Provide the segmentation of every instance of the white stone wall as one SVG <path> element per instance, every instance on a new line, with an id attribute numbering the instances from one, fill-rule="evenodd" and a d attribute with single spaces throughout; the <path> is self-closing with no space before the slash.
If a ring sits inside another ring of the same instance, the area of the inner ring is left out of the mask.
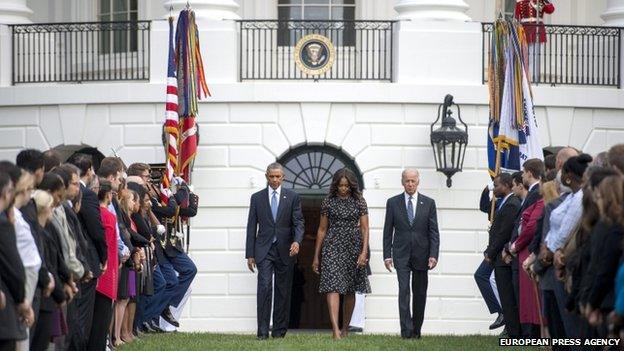
<path id="1" fill-rule="evenodd" d="M 443 175 L 435 173 L 429 142 L 429 125 L 435 117 L 443 88 L 370 84 L 326 85 L 275 83 L 265 85 L 243 84 L 211 87 L 216 98 L 201 104 L 199 121 L 201 143 L 192 180 L 201 199 L 201 209 L 193 224 L 191 252 L 199 270 L 182 323 L 184 330 L 251 332 L 255 330 L 255 304 L 256 276 L 248 272 L 244 260 L 245 230 L 249 194 L 264 186 L 263 168 L 291 147 L 304 143 L 327 143 L 341 147 L 354 158 L 363 173 L 366 186 L 364 194 L 370 207 L 373 294 L 367 298 L 367 331 L 393 333 L 399 331 L 396 276 L 385 271 L 382 261 L 381 244 L 385 199 L 400 192 L 400 169 L 409 166 L 421 169 L 421 191 L 437 201 L 441 236 L 440 264 L 431 274 L 424 333 L 486 333 L 491 320 L 472 277 L 487 239 L 485 216 L 476 210 L 479 193 L 487 180 L 485 142 L 487 123 L 486 88 L 481 86 L 453 88 L 456 100 L 462 106 L 462 117 L 469 125 L 469 146 L 463 172 L 453 176 L 453 189 L 446 189 Z M 102 85 L 84 85 L 79 87 L 85 96 L 79 94 L 67 99 L 84 103 L 49 103 L 55 99 L 62 102 L 62 97 L 43 96 L 39 87 L 3 88 L 0 95 L 0 159 L 12 159 L 24 146 L 46 149 L 60 145 L 91 145 L 108 156 L 114 149 L 128 164 L 135 161 L 160 162 L 164 159 L 159 140 L 164 111 L 160 96 L 165 87 L 146 85 L 143 89 L 130 88 L 124 84 L 112 85 L 117 92 L 103 97 L 90 93 L 90 89 L 102 90 Z M 542 145 L 571 145 L 595 154 L 624 139 L 624 108 L 617 90 L 540 87 L 536 89 Z M 329 94 L 309 94 L 308 89 Z M 585 100 L 575 98 L 575 93 L 584 96 Z"/>

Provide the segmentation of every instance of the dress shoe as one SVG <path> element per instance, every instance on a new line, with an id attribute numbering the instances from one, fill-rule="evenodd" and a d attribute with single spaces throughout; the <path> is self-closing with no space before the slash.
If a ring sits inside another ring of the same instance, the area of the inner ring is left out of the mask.
<path id="1" fill-rule="evenodd" d="M 145 333 L 155 333 L 156 331 L 152 328 L 150 323 L 148 322 L 144 322 L 140 325 L 139 330 L 140 332 Z"/>
<path id="2" fill-rule="evenodd" d="M 258 335 L 257 338 L 257 340 L 266 340 L 270 337 L 267 335 Z"/>
<path id="3" fill-rule="evenodd" d="M 357 333 L 361 333 L 363 332 L 363 328 L 359 327 L 349 326 L 348 331 L 351 332 Z"/>
<path id="4" fill-rule="evenodd" d="M 154 332 L 159 333 L 164 333 L 165 331 L 159 327 L 158 323 L 155 321 L 153 320 L 149 322 L 150 326 L 154 331 Z"/>
<path id="5" fill-rule="evenodd" d="M 490 331 L 491 330 L 497 329 L 505 325 L 505 322 L 504 315 L 500 313 L 498 313 L 498 317 L 496 319 L 489 327 Z"/>
<path id="6" fill-rule="evenodd" d="M 160 316 L 167 322 L 172 325 L 176 327 L 176 328 L 179 327 L 179 323 L 172 314 L 168 306 L 162 312 Z"/>

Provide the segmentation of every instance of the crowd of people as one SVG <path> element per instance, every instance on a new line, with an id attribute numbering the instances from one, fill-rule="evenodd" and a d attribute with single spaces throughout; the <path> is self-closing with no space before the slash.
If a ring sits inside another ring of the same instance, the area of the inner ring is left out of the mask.
<path id="1" fill-rule="evenodd" d="M 524 162 L 522 171 L 511 174 L 503 173 L 494 178 L 493 185 L 483 190 L 479 208 L 490 216 L 489 240 L 482 263 L 474 276 L 491 313 L 499 316 L 490 329 L 505 326 L 504 333 L 510 337 L 594 338 L 617 337 L 624 334 L 624 266 L 621 262 L 623 257 L 624 219 L 624 144 L 619 144 L 593 157 L 569 147 L 561 149 L 556 155 L 548 156 L 545 160 L 531 159 Z M 491 202 L 490 191 L 495 199 Z"/>
<path id="2" fill-rule="evenodd" d="M 174 178 L 172 192 L 160 190 L 152 180 L 150 165 L 143 163 L 133 163 L 127 167 L 119 157 L 105 157 L 97 166 L 88 154 L 75 153 L 63 164 L 55 152 L 26 149 L 17 154 L 15 162 L 0 161 L 0 350 L 102 350 L 114 348 L 146 333 L 164 332 L 179 326 L 177 319 L 188 296 L 189 287 L 196 273 L 196 267 L 184 251 L 179 227 L 184 219 L 197 214 L 198 199 L 182 179 Z"/>

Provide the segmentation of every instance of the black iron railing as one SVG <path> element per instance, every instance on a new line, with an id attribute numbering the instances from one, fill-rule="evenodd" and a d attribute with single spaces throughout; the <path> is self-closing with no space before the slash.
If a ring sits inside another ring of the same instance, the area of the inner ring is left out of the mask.
<path id="1" fill-rule="evenodd" d="M 623 28 L 614 27 L 557 25 L 532 25 L 524 24 L 529 41 L 528 57 L 530 78 L 533 84 L 613 86 L 620 88 L 621 62 L 621 32 Z M 483 83 L 488 81 L 488 60 L 492 43 L 493 23 L 483 23 Z"/>
<path id="2" fill-rule="evenodd" d="M 325 80 L 382 80 L 393 81 L 393 39 L 394 21 L 323 21 L 301 20 L 282 21 L 274 20 L 239 20 L 240 44 L 239 80 L 271 80 L 294 79 Z M 296 63 L 296 46 L 300 39 L 310 34 L 317 34 L 328 38 L 335 48 L 335 56 L 332 68 L 319 75 L 308 74 L 301 70 Z"/>
<path id="3" fill-rule="evenodd" d="M 127 80 L 149 80 L 150 42 L 150 21 L 125 21 L 118 22 L 47 23 L 43 24 L 11 25 L 13 54 L 12 69 L 12 83 L 69 82 Z"/>

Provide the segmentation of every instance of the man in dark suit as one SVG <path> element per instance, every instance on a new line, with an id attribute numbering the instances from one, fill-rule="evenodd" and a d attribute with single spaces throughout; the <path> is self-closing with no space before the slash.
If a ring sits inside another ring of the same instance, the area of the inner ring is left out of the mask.
<path id="1" fill-rule="evenodd" d="M 275 274 L 275 294 L 274 299 L 272 336 L 276 338 L 285 337 L 289 320 L 291 291 L 294 261 L 294 257 L 298 254 L 304 231 L 304 223 L 300 200 L 297 193 L 281 187 L 284 176 L 282 166 L 278 163 L 272 163 L 267 167 L 266 176 L 268 184 L 267 188 L 255 193 L 251 197 L 247 228 L 246 247 L 246 255 L 248 268 L 254 273 L 254 267 L 258 267 L 257 303 L 258 339 L 263 340 L 268 339 L 273 280 Z"/>
<path id="2" fill-rule="evenodd" d="M 383 237 L 383 250 L 385 267 L 391 272 L 392 265 L 396 268 L 399 285 L 399 305 L 401 332 L 401 338 L 420 338 L 426 302 L 428 279 L 428 271 L 434 268 L 437 264 L 439 249 L 439 236 L 435 200 L 416 192 L 419 182 L 419 172 L 414 169 L 405 169 L 402 174 L 402 185 L 406 191 L 387 200 Z M 410 277 L 412 281 L 411 288 L 413 295 L 412 311 L 410 314 Z"/>
<path id="3" fill-rule="evenodd" d="M 70 350 L 80 350 L 85 348 L 87 343 L 86 337 L 90 335 L 93 319 L 96 291 L 97 279 L 103 272 L 107 265 L 107 245 L 105 238 L 104 229 L 101 222 L 101 217 L 97 195 L 89 186 L 95 176 L 91 156 L 84 154 L 74 154 L 68 161 L 79 169 L 80 185 L 82 196 L 80 211 L 78 213 L 78 218 L 84 229 L 86 240 L 86 249 L 83 254 L 91 270 L 93 278 L 80 283 L 79 290 L 81 295 L 76 301 L 76 307 L 78 319 L 77 324 L 83 327 L 77 334 L 78 338 L 70 339 Z"/>
<path id="4" fill-rule="evenodd" d="M 520 335 L 520 326 L 518 310 L 515 294 L 512 283 L 512 273 L 511 266 L 503 261 L 501 253 L 506 243 L 508 243 L 514 229 L 517 215 L 520 209 L 520 199 L 512 193 L 513 182 L 511 174 L 503 173 L 494 179 L 494 196 L 500 199 L 496 204 L 496 209 L 492 223 L 490 227 L 488 245 L 484 253 L 484 261 L 494 266 L 495 277 L 505 320 L 508 335 L 512 337 L 516 337 Z"/>

